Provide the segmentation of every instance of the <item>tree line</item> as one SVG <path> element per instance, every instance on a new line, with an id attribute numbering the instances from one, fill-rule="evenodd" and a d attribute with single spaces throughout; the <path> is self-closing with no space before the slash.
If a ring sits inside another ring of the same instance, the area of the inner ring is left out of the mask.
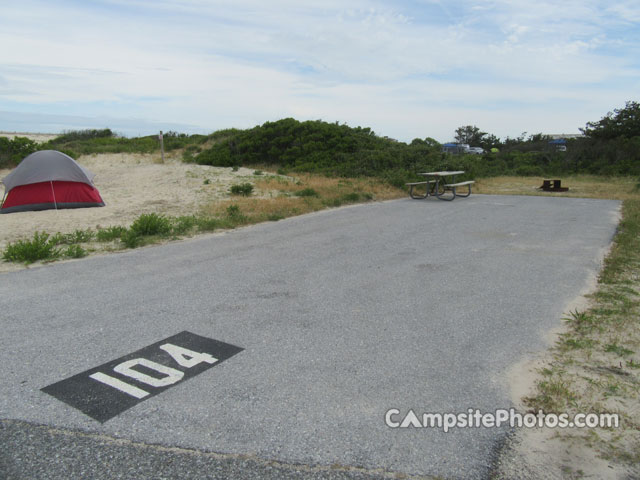
<path id="1" fill-rule="evenodd" d="M 582 130 L 584 137 L 567 140 L 566 151 L 559 151 L 542 133 L 502 140 L 473 126 L 463 126 L 455 131 L 457 142 L 484 147 L 485 153 L 481 155 L 454 155 L 443 153 L 441 144 L 429 137 L 405 143 L 377 135 L 370 128 L 320 121 L 300 121 L 290 118 L 269 122 L 246 130 L 234 129 L 221 130 L 208 135 L 191 135 L 169 132 L 163 136 L 166 151 L 182 149 L 185 160 L 202 164 L 227 167 L 246 165 L 265 165 L 288 171 L 314 172 L 337 176 L 377 176 L 399 186 L 407 181 L 418 178 L 417 173 L 422 171 L 452 169 L 465 170 L 470 177 L 505 175 L 525 175 L 546 176 L 579 173 L 640 176 L 640 104 L 629 100 L 624 107 L 609 113 L 599 120 L 587 123 Z M 0 167 L 13 166 L 35 149 L 54 149 L 63 151 L 75 158 L 82 154 L 116 152 L 148 153 L 159 151 L 157 135 L 133 138 L 121 138 L 108 129 L 67 132 L 42 146 L 24 138 L 0 139 Z"/>

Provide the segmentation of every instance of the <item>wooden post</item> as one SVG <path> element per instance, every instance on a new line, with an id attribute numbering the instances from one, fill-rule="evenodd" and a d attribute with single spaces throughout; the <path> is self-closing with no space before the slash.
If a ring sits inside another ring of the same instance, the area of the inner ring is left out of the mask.
<path id="1" fill-rule="evenodd" d="M 161 151 L 161 162 L 164 163 L 164 155 L 163 138 L 163 134 L 161 130 L 158 137 L 159 138 Z"/>

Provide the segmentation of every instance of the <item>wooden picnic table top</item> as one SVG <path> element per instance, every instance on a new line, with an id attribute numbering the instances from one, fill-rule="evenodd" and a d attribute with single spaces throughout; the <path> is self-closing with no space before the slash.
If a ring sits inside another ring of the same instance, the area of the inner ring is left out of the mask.
<path id="1" fill-rule="evenodd" d="M 420 173 L 417 175 L 427 176 L 440 177 L 445 176 L 449 176 L 463 174 L 466 172 L 462 171 L 440 171 L 438 172 L 430 172 Z"/>

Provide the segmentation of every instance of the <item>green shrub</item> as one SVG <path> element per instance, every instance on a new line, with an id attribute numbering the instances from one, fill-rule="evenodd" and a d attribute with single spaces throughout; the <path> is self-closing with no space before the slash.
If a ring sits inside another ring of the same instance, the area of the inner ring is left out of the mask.
<path id="1" fill-rule="evenodd" d="M 260 170 L 255 170 L 253 173 L 254 175 L 259 176 L 263 175 L 263 172 Z"/>
<path id="2" fill-rule="evenodd" d="M 356 192 L 350 192 L 352 193 L 348 193 L 341 196 L 341 200 L 348 203 L 357 202 L 360 200 L 360 194 Z"/>
<path id="3" fill-rule="evenodd" d="M 170 220 L 166 217 L 155 213 L 149 214 L 141 214 L 133 223 L 130 228 L 137 236 L 162 235 L 166 235 L 170 233 L 172 228 Z"/>
<path id="4" fill-rule="evenodd" d="M 96 239 L 101 242 L 106 242 L 115 240 L 120 239 L 123 233 L 127 231 L 127 228 L 120 226 L 111 226 L 104 229 L 99 229 L 96 234 Z"/>
<path id="5" fill-rule="evenodd" d="M 176 235 L 181 235 L 185 234 L 191 230 L 196 226 L 197 222 L 195 216 L 181 216 L 173 220 L 172 233 Z"/>
<path id="6" fill-rule="evenodd" d="M 122 233 L 121 238 L 120 236 L 121 241 L 125 247 L 130 248 L 136 248 L 141 245 L 141 240 L 137 233 L 133 229 L 129 229 Z"/>
<path id="7" fill-rule="evenodd" d="M 81 243 L 85 243 L 91 241 L 94 237 L 94 233 L 89 229 L 85 230 L 81 230 L 77 229 L 72 233 L 65 234 L 57 233 L 51 237 L 50 241 L 57 245 L 69 245 Z"/>
<path id="8" fill-rule="evenodd" d="M 23 262 L 28 264 L 40 260 L 54 260 L 60 256 L 60 251 L 55 248 L 56 244 L 49 240 L 49 234 L 42 232 L 35 232 L 32 240 L 23 240 L 8 244 L 3 254 L 3 259 L 12 262 Z"/>
<path id="9" fill-rule="evenodd" d="M 239 184 L 231 186 L 230 190 L 231 194 L 235 195 L 239 195 L 248 196 L 252 193 L 253 189 L 254 188 L 252 184 L 248 183 L 242 183 L 244 184 Z"/>
<path id="10" fill-rule="evenodd" d="M 241 214 L 239 206 L 235 204 L 232 204 L 227 207 L 226 212 L 228 217 L 232 218 L 236 218 L 240 216 Z"/>
<path id="11" fill-rule="evenodd" d="M 73 244 L 68 246 L 68 248 L 64 251 L 64 255 L 67 257 L 72 258 L 82 258 L 86 256 L 87 256 L 87 251 L 81 246 L 77 244 Z"/>
<path id="12" fill-rule="evenodd" d="M 30 154 L 38 150 L 36 142 L 25 137 L 15 137 L 13 140 L 5 137 L 0 137 L 0 168 L 12 167 L 18 164 L 24 158 Z"/>
<path id="13" fill-rule="evenodd" d="M 323 204 L 327 206 L 328 207 L 338 207 L 342 206 L 343 202 L 340 198 L 331 198 L 333 199 L 328 199 L 323 201 Z"/>
<path id="14" fill-rule="evenodd" d="M 303 197 L 318 197 L 319 195 L 317 191 L 316 191 L 312 188 L 306 188 L 304 189 L 299 191 L 295 193 L 296 196 Z"/>
<path id="15" fill-rule="evenodd" d="M 211 232 L 220 227 L 221 221 L 215 218 L 203 217 L 199 217 L 195 219 L 198 231 L 205 232 Z"/>

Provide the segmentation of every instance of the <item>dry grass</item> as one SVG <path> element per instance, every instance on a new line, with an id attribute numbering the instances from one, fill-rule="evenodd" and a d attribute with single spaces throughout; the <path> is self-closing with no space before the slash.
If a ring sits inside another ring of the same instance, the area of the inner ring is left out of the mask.
<path id="1" fill-rule="evenodd" d="M 569 187 L 569 192 L 544 192 L 538 189 L 542 184 L 543 177 L 520 177 L 508 176 L 477 179 L 474 185 L 474 193 L 487 194 L 554 196 L 609 199 L 626 200 L 640 197 L 639 179 L 632 177 L 606 177 L 586 175 L 577 175 L 566 177 L 561 177 L 563 187 Z"/>
<path id="2" fill-rule="evenodd" d="M 314 189 L 322 197 L 328 198 L 351 192 L 370 194 L 374 200 L 386 200 L 400 197 L 405 194 L 400 190 L 376 179 L 370 178 L 333 178 L 310 174 L 296 174 L 295 177 L 277 177 L 270 175 L 254 181 L 256 188 L 269 191 L 276 191 L 281 195 L 294 194 L 308 188 Z"/>
<path id="3" fill-rule="evenodd" d="M 210 203 L 201 209 L 202 214 L 212 216 L 222 216 L 230 204 L 238 205 L 242 214 L 248 217 L 250 223 L 272 220 L 313 212 L 329 207 L 336 207 L 347 204 L 365 201 L 385 200 L 402 197 L 406 194 L 401 190 L 390 186 L 376 179 L 362 178 L 353 179 L 331 178 L 309 174 L 298 174 L 294 177 L 275 176 L 267 173 L 263 176 L 256 176 L 253 181 L 256 191 L 253 197 L 236 197 Z"/>

